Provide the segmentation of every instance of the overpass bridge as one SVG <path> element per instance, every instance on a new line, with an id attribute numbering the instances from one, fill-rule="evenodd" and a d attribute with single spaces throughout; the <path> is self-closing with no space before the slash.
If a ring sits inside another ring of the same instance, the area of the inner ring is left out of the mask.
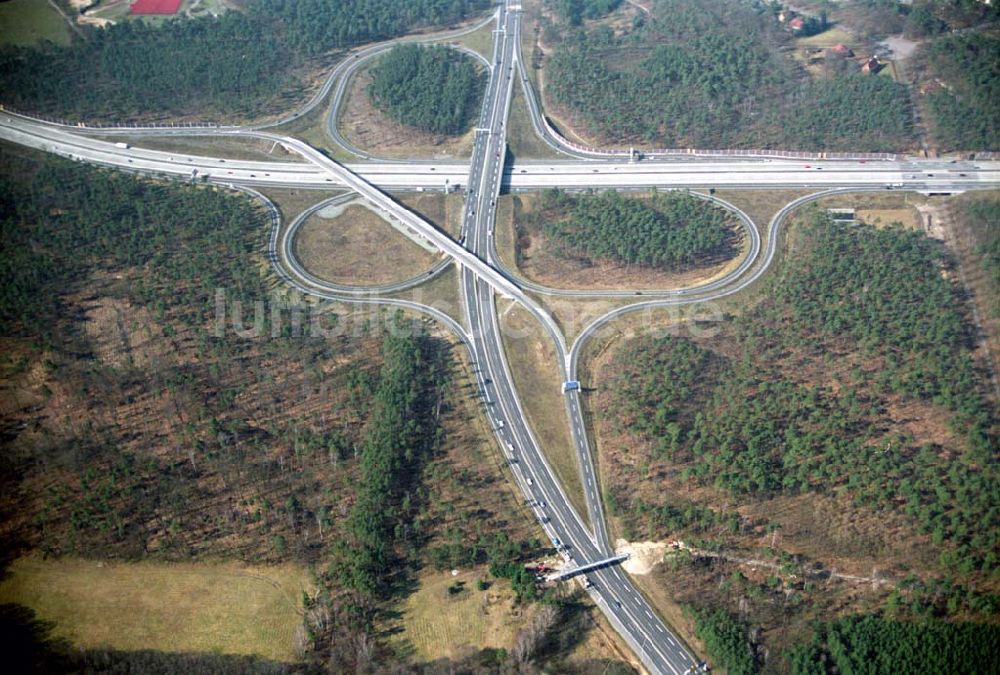
<path id="1" fill-rule="evenodd" d="M 629 554 L 620 554 L 611 557 L 565 569 L 546 576 L 546 581 L 557 582 L 575 576 L 623 562 L 629 558 Z"/>

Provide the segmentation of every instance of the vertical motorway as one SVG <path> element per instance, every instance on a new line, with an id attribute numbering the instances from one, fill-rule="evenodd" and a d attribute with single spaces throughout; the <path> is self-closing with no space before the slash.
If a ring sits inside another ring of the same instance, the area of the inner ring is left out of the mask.
<path id="1" fill-rule="evenodd" d="M 574 565 L 606 559 L 608 553 L 603 520 L 593 524 L 596 534 L 590 532 L 570 503 L 547 462 L 525 418 L 508 366 L 497 317 L 495 291 L 472 270 L 463 266 L 461 276 L 461 293 L 471 339 L 475 370 L 488 417 L 525 498 L 553 543 Z M 516 73 L 519 7 L 507 1 L 498 12 L 489 80 L 476 132 L 469 174 L 463 224 L 464 245 L 472 254 L 489 264 L 496 208 L 506 157 L 506 125 Z M 672 634 L 618 566 L 612 566 L 588 573 L 593 585 L 588 592 L 650 672 L 679 675 L 693 667 L 694 659 L 676 636 Z M 587 511 L 603 519 L 596 486 L 587 496 L 599 502 Z M 579 403 L 574 397 L 568 406 L 572 419 L 579 420 Z M 586 452 L 586 439 L 583 435 L 581 452 Z M 561 386 L 561 382 L 552 382 L 553 389 Z"/>

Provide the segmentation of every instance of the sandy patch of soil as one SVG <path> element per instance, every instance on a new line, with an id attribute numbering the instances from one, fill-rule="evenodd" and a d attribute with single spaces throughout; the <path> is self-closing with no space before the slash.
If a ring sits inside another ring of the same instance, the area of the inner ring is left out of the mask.
<path id="1" fill-rule="evenodd" d="M 664 554 L 668 548 L 668 544 L 664 542 L 629 542 L 623 539 L 617 539 L 615 543 L 615 551 L 620 554 L 625 553 L 629 554 L 629 558 L 622 563 L 622 567 L 631 575 L 645 575 L 650 573 L 656 565 L 663 561 Z"/>

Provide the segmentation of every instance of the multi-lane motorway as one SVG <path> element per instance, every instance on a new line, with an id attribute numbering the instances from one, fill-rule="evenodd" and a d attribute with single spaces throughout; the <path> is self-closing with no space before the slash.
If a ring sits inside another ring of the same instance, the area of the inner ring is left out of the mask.
<path id="1" fill-rule="evenodd" d="M 589 532 L 568 500 L 528 426 L 506 361 L 493 289 L 467 267 L 460 277 L 473 357 L 487 412 L 522 491 L 555 545 L 564 547 L 575 563 L 601 560 L 609 555 L 607 535 L 589 451 L 580 453 L 588 490 L 586 499 L 593 533 Z M 468 197 L 463 230 L 466 248 L 487 261 L 492 258 L 490 241 L 496 213 L 495 204 L 502 185 L 506 146 L 506 126 L 515 72 L 517 13 L 501 8 L 491 74 L 475 140 L 468 182 Z M 615 567 L 589 573 L 593 583 L 590 593 L 650 670 L 659 673 L 682 673 L 694 664 L 693 658 L 621 572 Z M 552 336 L 559 343 L 562 337 Z"/>
<path id="2" fill-rule="evenodd" d="M 993 186 L 1000 180 L 1000 161 L 903 160 L 899 161 L 701 159 L 697 161 L 641 161 L 635 163 L 587 160 L 545 161 L 517 161 L 502 168 L 501 186 L 511 190 L 530 190 L 557 187 L 569 189 L 608 188 L 690 187 L 751 188 L 880 186 L 884 188 L 947 192 Z M 152 174 L 261 187 L 287 186 L 325 188 L 344 186 L 340 179 L 318 166 L 282 152 L 282 159 L 259 161 L 117 146 L 111 130 L 103 129 L 97 138 L 85 134 L 83 129 L 46 124 L 0 111 L 0 138 L 20 144 L 95 164 Z M 405 162 L 372 161 L 346 164 L 348 170 L 383 190 L 468 188 L 473 184 L 468 162 Z M 228 129 L 215 131 L 216 137 L 256 137 L 266 133 L 255 129 Z M 117 137 L 133 137 L 136 130 L 120 129 Z"/>
<path id="3" fill-rule="evenodd" d="M 528 84 L 519 50 L 520 12 L 506 0 L 495 14 L 496 28 L 487 89 L 476 131 L 471 162 L 407 162 L 375 160 L 356 148 L 353 153 L 368 161 L 342 165 L 297 139 L 268 132 L 264 127 L 177 129 L 92 128 L 55 125 L 0 111 L 0 139 L 99 165 L 143 173 L 207 181 L 252 191 L 254 186 L 349 187 L 413 233 L 426 239 L 459 265 L 465 326 L 437 310 L 413 302 L 377 296 L 420 282 L 418 278 L 382 289 L 358 289 L 330 284 L 310 276 L 294 259 L 291 244 L 296 224 L 282 230 L 277 210 L 268 201 L 274 221 L 270 254 L 281 277 L 303 292 L 344 302 L 394 304 L 421 311 L 442 322 L 466 344 L 475 369 L 487 413 L 516 481 L 552 542 L 573 565 L 605 559 L 611 552 L 598 481 L 588 443 L 579 390 L 564 393 L 565 407 L 578 457 L 587 509 L 586 520 L 572 506 L 527 423 L 507 362 L 497 311 L 497 294 L 522 305 L 538 320 L 561 354 L 563 380 L 574 380 L 582 346 L 597 329 L 628 311 L 716 299 L 743 289 L 766 271 L 774 255 L 777 230 L 796 202 L 787 206 L 770 222 L 766 248 L 762 253 L 760 233 L 744 214 L 740 214 L 751 237 L 750 253 L 738 268 L 724 278 L 697 288 L 648 291 L 653 297 L 599 316 L 569 347 L 553 319 L 527 290 L 554 295 L 563 291 L 527 286 L 497 261 L 492 239 L 497 197 L 502 190 L 613 188 L 747 188 L 808 187 L 819 191 L 845 189 L 910 190 L 943 193 L 1000 186 L 1000 162 L 984 161 L 713 159 L 630 162 L 620 157 L 605 161 L 568 147 L 549 132 Z M 590 572 L 590 595 L 650 672 L 679 675 L 694 666 L 694 659 L 618 566 Z M 282 152 L 280 159 L 247 160 L 130 147 L 136 136 L 183 135 L 264 139 Z M 467 196 L 460 244 L 391 199 L 385 191 L 405 189 L 463 189 Z M 564 161 L 506 161 L 506 128 L 513 86 L 524 85 L 534 126 L 551 147 L 571 157 Z M 384 44 L 359 51 L 337 66 L 317 96 L 285 120 L 301 117 L 333 90 L 338 101 L 357 62 L 386 49 Z M 336 140 L 335 120 L 328 123 Z"/>

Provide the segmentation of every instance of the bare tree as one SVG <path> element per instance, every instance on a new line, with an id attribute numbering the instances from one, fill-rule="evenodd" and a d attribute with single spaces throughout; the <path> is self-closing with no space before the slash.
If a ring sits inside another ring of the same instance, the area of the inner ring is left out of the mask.
<path id="1" fill-rule="evenodd" d="M 518 635 L 511 653 L 512 658 L 519 667 L 527 664 L 543 644 L 549 632 L 555 624 L 558 617 L 558 610 L 555 606 L 546 604 L 541 606 L 533 618 L 528 624 Z"/>
<path id="2" fill-rule="evenodd" d="M 293 648 L 297 657 L 301 659 L 307 654 L 311 645 L 311 641 L 309 637 L 308 632 L 305 625 L 301 624 L 296 627 L 293 636 Z"/>

